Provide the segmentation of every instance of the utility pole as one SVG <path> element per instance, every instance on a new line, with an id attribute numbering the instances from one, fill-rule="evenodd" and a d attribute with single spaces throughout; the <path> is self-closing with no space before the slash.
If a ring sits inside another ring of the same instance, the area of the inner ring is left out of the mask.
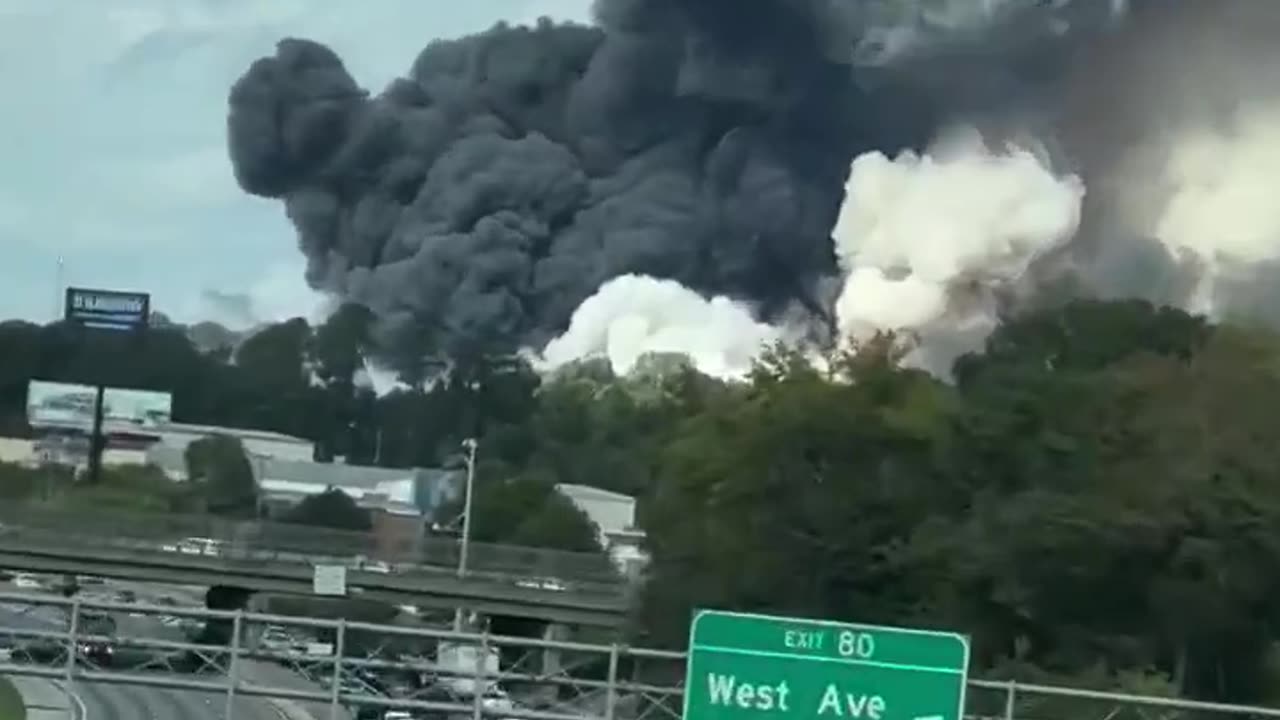
<path id="1" fill-rule="evenodd" d="M 95 389 L 94 413 L 90 438 L 88 465 L 88 483 L 94 485 L 99 484 L 101 477 L 102 457 L 106 444 L 103 432 L 103 425 L 105 410 L 105 385 L 98 383 Z"/>
<path id="2" fill-rule="evenodd" d="M 56 322 L 64 319 L 64 312 L 62 304 L 64 299 L 64 288 L 63 284 L 64 270 L 64 259 L 62 255 L 59 255 L 56 262 L 54 299 L 52 317 L 52 321 Z"/>
<path id="3" fill-rule="evenodd" d="M 462 447 L 467 451 L 466 462 L 466 478 L 464 488 L 464 506 L 463 510 L 459 560 L 457 570 L 457 577 L 461 580 L 466 576 L 470 540 L 471 518 L 476 459 L 478 443 L 474 438 L 467 438 L 462 443 Z M 460 632 L 462 628 L 463 608 L 459 606 L 455 611 L 454 632 Z"/>

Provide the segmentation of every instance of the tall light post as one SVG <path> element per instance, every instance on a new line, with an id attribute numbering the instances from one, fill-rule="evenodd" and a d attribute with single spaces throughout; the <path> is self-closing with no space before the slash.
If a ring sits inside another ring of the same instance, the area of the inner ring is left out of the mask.
<path id="1" fill-rule="evenodd" d="M 462 441 L 462 447 L 467 451 L 466 460 L 466 478 L 464 488 L 464 493 L 462 523 L 459 560 L 457 570 L 457 575 L 460 580 L 466 575 L 470 538 L 473 492 L 478 441 L 473 438 L 468 438 Z M 459 633 L 462 629 L 463 609 L 459 607 L 455 610 L 454 630 Z"/>

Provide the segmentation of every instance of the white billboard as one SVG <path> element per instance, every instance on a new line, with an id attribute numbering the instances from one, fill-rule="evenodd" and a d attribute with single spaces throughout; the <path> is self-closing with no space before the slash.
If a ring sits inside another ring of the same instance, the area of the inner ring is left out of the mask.
<path id="1" fill-rule="evenodd" d="M 32 428 L 57 429 L 92 432 L 96 391 L 94 386 L 34 380 L 29 383 L 27 402 L 27 419 Z M 104 394 L 104 432 L 127 432 L 131 429 L 143 429 L 170 422 L 172 401 L 171 393 L 143 390 L 106 387 Z"/>

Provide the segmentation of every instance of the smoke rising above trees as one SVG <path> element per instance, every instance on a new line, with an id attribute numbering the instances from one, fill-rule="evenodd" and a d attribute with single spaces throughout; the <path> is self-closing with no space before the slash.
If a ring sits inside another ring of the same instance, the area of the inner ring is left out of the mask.
<path id="1" fill-rule="evenodd" d="M 882 236 L 876 243 L 910 259 L 978 244 L 965 258 L 999 262 L 994 272 L 966 265 L 955 276 L 923 278 L 946 311 L 926 313 L 929 327 L 907 327 L 939 345 L 935 366 L 977 343 L 998 314 L 1013 311 L 1050 289 L 1071 294 L 1132 295 L 1215 311 L 1225 303 L 1203 301 L 1207 293 L 1258 294 L 1257 272 L 1238 269 L 1205 291 L 1205 274 L 1221 266 L 1218 238 L 1181 239 L 1225 212 L 1264 211 L 1228 188 L 1209 198 L 1192 190 L 1211 169 L 1204 156 L 1230 155 L 1266 114 L 1205 128 L 1192 112 L 1172 115 L 1191 129 L 1179 136 L 1164 132 L 1181 84 L 1148 82 L 1125 97 L 1126 83 L 1194 74 L 1243 22 L 1260 28 L 1280 16 L 1280 8 L 1243 11 L 1249 0 L 1215 3 L 1088 0 L 918 3 L 904 0 L 596 0 L 596 25 L 497 26 L 476 36 L 430 42 L 404 76 L 376 95 L 358 87 L 334 52 L 314 42 L 286 38 L 273 56 L 257 60 L 231 90 L 228 133 L 235 175 L 246 192 L 280 199 L 298 234 L 311 285 L 373 310 L 377 343 L 386 351 L 457 355 L 543 347 L 575 324 L 577 337 L 616 337 L 598 300 L 591 329 L 574 312 L 611 280 L 636 275 L 677 282 L 705 298 L 731 297 L 759 321 L 800 327 L 820 340 L 837 327 L 837 298 L 861 298 L 861 308 L 898 305 L 888 280 L 921 284 L 913 268 L 850 263 L 850 249 L 866 239 L 841 237 L 836 220 L 854 202 L 866 218 L 930 210 L 929 196 L 883 197 L 895 206 L 873 208 L 849 176 L 857 158 L 884 156 L 875 169 L 863 158 L 862 186 L 876 186 L 875 170 L 902 175 L 931 165 L 919 156 L 957 124 L 977 129 L 985 147 L 970 154 L 975 174 L 956 183 L 986 201 L 983 167 L 1031 157 L 1047 181 L 1024 189 L 1053 195 L 1080 184 L 1075 212 L 1052 198 L 1028 198 L 1023 207 L 1055 207 L 1057 221 L 1041 235 L 982 234 L 977 218 L 935 223 L 938 233 Z M 1263 43 L 1244 44 L 1211 60 L 1217 77 L 1245 78 L 1261 56 L 1280 56 Z M 1227 113 L 1229 96 L 1261 92 L 1242 80 L 1214 88 Z M 1192 130 L 1208 137 L 1188 159 L 1176 159 Z M 1198 38 L 1192 54 L 1173 46 L 1171 28 Z M 1220 240 L 1273 249 L 1276 238 L 1267 237 Z M 1134 190 L 1138 171 L 1166 180 Z M 988 214 L 1003 210 L 998 199 L 969 205 Z M 582 353 L 608 354 L 605 339 Z M 1257 161 L 1236 177 L 1258 177 Z M 653 314 L 632 305 L 626 316 Z"/>
<path id="2" fill-rule="evenodd" d="M 440 349 L 461 352 L 474 345 L 541 344 L 564 329 L 573 310 L 608 278 L 634 272 L 678 281 L 693 288 L 758 300 L 767 314 L 808 293 L 807 283 L 833 267 L 828 232 L 840 203 L 843 177 L 856 141 L 854 103 L 842 103 L 848 73 L 812 48 L 814 3 L 770 2 L 743 13 L 738 4 L 607 2 L 597 8 L 602 28 L 550 25 L 495 29 L 462 40 L 432 42 L 413 64 L 411 72 L 373 99 L 357 88 L 335 54 L 317 43 L 283 40 L 274 57 L 257 61 L 231 92 L 230 147 L 239 182 L 249 192 L 282 199 L 299 235 L 312 283 L 369 305 L 383 321 L 384 338 L 427 334 Z"/>

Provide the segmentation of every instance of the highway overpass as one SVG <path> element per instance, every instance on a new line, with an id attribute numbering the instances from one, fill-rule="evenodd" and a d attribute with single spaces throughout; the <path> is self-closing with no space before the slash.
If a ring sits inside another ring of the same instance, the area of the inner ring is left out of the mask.
<path id="1" fill-rule="evenodd" d="M 616 627 L 624 623 L 629 603 L 628 589 L 603 557 L 521 548 L 473 544 L 469 572 L 459 578 L 456 568 L 456 540 L 427 539 L 410 547 L 378 548 L 369 535 L 257 522 L 229 523 L 191 517 L 70 513 L 0 508 L 0 568 L 32 572 L 88 575 L 136 581 L 237 588 L 257 592 L 312 594 L 315 565 L 345 565 L 348 594 L 366 598 L 439 609 L 462 607 L 485 614 L 529 618 L 570 625 Z M 205 552 L 194 552 L 184 539 L 209 538 Z"/>

